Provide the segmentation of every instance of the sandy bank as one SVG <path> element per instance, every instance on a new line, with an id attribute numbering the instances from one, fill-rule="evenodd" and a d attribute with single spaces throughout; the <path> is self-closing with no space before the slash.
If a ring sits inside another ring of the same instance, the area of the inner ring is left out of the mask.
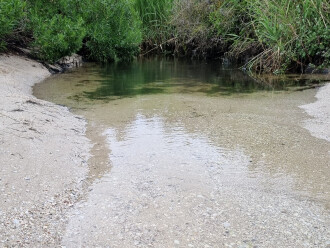
<path id="1" fill-rule="evenodd" d="M 0 55 L 0 62 L 0 200 L 0 247 L 15 246 L 44 247 L 59 244 L 65 221 L 65 213 L 79 197 L 79 188 L 88 169 L 86 164 L 89 148 L 89 142 L 85 136 L 85 121 L 78 117 L 71 114 L 68 109 L 45 101 L 39 100 L 32 96 L 32 86 L 50 76 L 48 70 L 38 63 L 28 59 L 16 56 Z"/>
<path id="2" fill-rule="evenodd" d="M 312 135 L 318 138 L 324 139 L 330 142 L 330 82 L 323 87 L 320 88 L 316 95 L 317 100 L 313 103 L 301 106 L 300 107 L 304 109 L 312 118 L 305 121 L 304 127 L 309 130 Z"/>

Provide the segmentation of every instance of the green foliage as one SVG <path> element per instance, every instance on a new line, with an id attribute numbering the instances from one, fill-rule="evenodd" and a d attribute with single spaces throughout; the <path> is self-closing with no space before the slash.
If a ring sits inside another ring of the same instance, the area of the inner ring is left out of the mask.
<path id="1" fill-rule="evenodd" d="M 114 0 L 97 0 L 92 2 L 85 0 L 85 1 L 82 7 L 82 16 L 85 21 L 87 30 L 86 41 L 87 53 L 90 58 L 102 62 L 119 59 L 126 60 L 131 58 L 138 53 L 139 45 L 142 39 L 141 34 L 141 23 L 137 13 L 133 6 L 133 2 L 129 0 L 124 0 L 120 1 Z"/>
<path id="2" fill-rule="evenodd" d="M 36 55 L 43 60 L 53 62 L 62 57 L 73 53 L 79 51 L 83 48 L 84 55 L 91 59 L 104 62 L 119 59 L 129 59 L 138 52 L 139 44 L 141 40 L 140 20 L 137 13 L 133 7 L 133 0 L 97 0 L 93 1 L 87 0 L 29 0 L 28 4 L 29 30 L 32 34 L 34 40 L 31 45 L 34 49 Z"/>
<path id="3" fill-rule="evenodd" d="M 25 2 L 21 0 L 1 0 L 0 3 L 0 51 L 5 49 L 6 47 L 6 41 L 13 39 L 15 39 L 19 32 L 20 32 L 19 27 L 20 29 L 19 25 L 25 16 L 24 7 L 25 9 Z"/>
<path id="4" fill-rule="evenodd" d="M 251 70 L 280 73 L 289 70 L 305 69 L 309 63 L 318 66 L 329 66 L 330 60 L 330 4 L 328 0 L 142 0 L 0 0 L 0 50 L 4 49 L 7 43 L 29 45 L 40 59 L 53 62 L 61 57 L 75 52 L 79 52 L 91 59 L 104 62 L 120 59 L 127 60 L 137 54 L 142 41 L 145 47 L 157 52 L 155 48 L 168 49 L 175 54 L 203 58 L 227 54 L 232 58 L 247 62 L 245 67 Z"/>
<path id="5" fill-rule="evenodd" d="M 172 35 L 171 33 L 170 18 L 172 14 L 173 0 L 135 0 L 135 7 L 139 14 L 142 24 L 143 36 L 144 40 L 149 42 L 160 43 L 167 39 Z"/>
<path id="6" fill-rule="evenodd" d="M 41 0 L 29 0 L 29 29 L 32 34 L 34 39 L 31 45 L 33 48 L 36 55 L 44 61 L 53 62 L 64 56 L 77 52 L 82 46 L 82 42 L 86 32 L 84 26 L 84 21 L 77 13 L 72 11 L 76 5 L 74 1 L 55 0 L 53 1 Z"/>
<path id="7" fill-rule="evenodd" d="M 299 66 L 305 68 L 309 63 L 313 63 L 325 65 L 330 62 L 328 57 L 329 43 L 329 2 L 321 0 L 241 0 L 226 0 L 210 15 L 210 19 L 219 34 L 225 41 L 231 45 L 230 50 L 230 54 L 235 57 L 242 57 L 247 52 L 254 55 L 247 64 L 248 69 L 254 70 L 278 72 L 282 72 Z"/>
<path id="8" fill-rule="evenodd" d="M 60 58 L 78 51 L 82 46 L 82 41 L 85 35 L 85 30 L 83 26 L 83 22 L 82 17 L 74 21 L 67 17 L 59 14 L 57 14 L 49 19 L 44 19 L 37 16 L 33 21 L 33 29 L 34 41 L 32 45 L 35 47 L 38 57 L 43 60 L 51 62 L 54 62 Z"/>
<path id="9" fill-rule="evenodd" d="M 213 48 L 218 46 L 219 40 L 209 20 L 209 17 L 214 8 L 214 5 L 204 0 L 176 0 L 175 3 L 174 11 L 171 23 L 175 28 L 175 35 L 177 38 L 177 47 L 178 53 L 182 53 L 184 55 L 190 55 L 194 57 L 204 58 L 207 57 L 207 51 Z"/>

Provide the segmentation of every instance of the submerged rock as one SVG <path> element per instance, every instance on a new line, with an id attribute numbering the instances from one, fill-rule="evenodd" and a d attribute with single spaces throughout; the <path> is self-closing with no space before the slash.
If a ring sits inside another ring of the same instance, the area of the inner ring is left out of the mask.
<path id="1" fill-rule="evenodd" d="M 46 63 L 44 64 L 45 66 L 52 74 L 61 73 L 68 69 L 76 68 L 81 66 L 83 61 L 82 56 L 81 56 L 77 54 L 73 54 L 70 56 L 66 56 L 60 59 L 54 64 L 48 64 Z"/>
<path id="2" fill-rule="evenodd" d="M 81 56 L 77 54 L 73 54 L 70 56 L 66 56 L 58 60 L 57 64 L 58 64 L 62 67 L 66 69 L 73 68 L 81 66 L 83 61 Z"/>

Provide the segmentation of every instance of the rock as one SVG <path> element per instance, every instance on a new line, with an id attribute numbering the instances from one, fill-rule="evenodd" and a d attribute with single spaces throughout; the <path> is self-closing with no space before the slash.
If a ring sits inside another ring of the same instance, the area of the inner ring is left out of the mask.
<path id="1" fill-rule="evenodd" d="M 20 223 L 20 221 L 16 219 L 14 219 L 13 222 L 16 227 L 19 227 Z"/>
<path id="2" fill-rule="evenodd" d="M 224 222 L 223 225 L 225 228 L 229 228 L 231 226 L 229 222 Z"/>
<path id="3" fill-rule="evenodd" d="M 52 74 L 59 73 L 63 72 L 64 70 L 60 65 L 56 64 L 47 64 L 45 63 L 44 65 Z"/>
<path id="4" fill-rule="evenodd" d="M 61 66 L 63 68 L 68 69 L 77 67 L 81 66 L 83 61 L 81 56 L 77 54 L 73 54 L 70 56 L 66 56 L 57 61 L 57 64 Z"/>
<path id="5" fill-rule="evenodd" d="M 61 73 L 68 69 L 75 68 L 81 66 L 83 61 L 81 56 L 77 54 L 73 54 L 70 56 L 66 56 L 60 59 L 54 64 L 52 64 L 44 63 L 44 65 L 52 74 Z"/>

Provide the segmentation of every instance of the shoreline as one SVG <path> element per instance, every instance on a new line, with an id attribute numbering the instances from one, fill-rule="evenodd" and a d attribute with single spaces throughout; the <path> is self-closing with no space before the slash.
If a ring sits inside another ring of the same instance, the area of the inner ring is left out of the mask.
<path id="1" fill-rule="evenodd" d="M 83 184 L 88 172 L 87 162 L 91 145 L 85 135 L 86 129 L 86 121 L 70 112 L 68 108 L 38 99 L 32 95 L 32 87 L 52 74 L 41 64 L 25 57 L 14 55 L 0 55 L 0 90 L 2 94 L 0 101 L 0 196 L 2 200 L 0 207 L 0 247 L 21 247 L 33 245 L 35 247 L 53 246 L 60 245 L 61 238 L 65 230 L 66 216 L 67 211 L 78 201 L 83 191 Z"/>
<path id="2" fill-rule="evenodd" d="M 0 206 L 0 247 L 49 247 L 60 246 L 66 229 L 68 214 L 84 193 L 84 181 L 88 174 L 88 166 L 86 162 L 91 155 L 91 146 L 90 141 L 86 136 L 87 121 L 73 114 L 65 107 L 46 101 L 40 100 L 33 96 L 32 86 L 51 76 L 48 70 L 41 64 L 25 57 L 13 55 L 0 55 L 0 89 L 3 94 L 0 103 L 0 196 L 3 200 Z M 326 111 L 329 107 L 330 84 L 329 83 L 317 91 L 315 102 L 301 106 L 311 118 L 306 120 L 304 127 L 310 131 L 312 135 L 329 141 L 329 128 L 330 113 Z"/>
<path id="3" fill-rule="evenodd" d="M 304 121 L 303 127 L 309 131 L 311 135 L 317 138 L 326 140 L 330 143 L 330 100 L 329 102 L 330 96 L 330 82 L 319 88 L 315 96 L 316 100 L 315 102 L 300 106 L 299 107 L 303 109 L 311 118 Z"/>

